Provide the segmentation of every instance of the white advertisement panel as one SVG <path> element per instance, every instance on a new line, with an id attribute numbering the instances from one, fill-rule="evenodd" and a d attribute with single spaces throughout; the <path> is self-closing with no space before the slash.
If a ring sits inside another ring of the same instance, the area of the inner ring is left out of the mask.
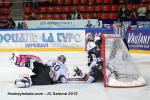
<path id="1" fill-rule="evenodd" d="M 99 23 L 97 19 L 91 19 L 87 20 L 81 19 L 83 20 L 37 20 L 21 21 L 15 21 L 15 22 L 17 26 L 17 28 L 96 28 L 98 27 L 98 23 Z"/>
<path id="2" fill-rule="evenodd" d="M 67 30 L 63 29 L 61 30 L 20 30 L 0 31 L 0 49 L 12 49 L 23 48 L 21 49 L 28 48 L 85 48 L 85 30 Z"/>

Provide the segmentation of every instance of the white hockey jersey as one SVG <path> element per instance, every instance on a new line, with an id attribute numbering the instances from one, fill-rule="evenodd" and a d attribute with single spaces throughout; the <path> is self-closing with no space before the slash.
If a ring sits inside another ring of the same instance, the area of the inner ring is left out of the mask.
<path id="1" fill-rule="evenodd" d="M 63 76 L 67 79 L 69 76 L 69 72 L 67 67 L 66 66 L 66 65 L 59 61 L 55 60 L 50 60 L 45 64 L 51 67 L 50 68 L 55 74 L 55 79 L 53 79 L 57 81 L 61 75 L 62 76 Z"/>

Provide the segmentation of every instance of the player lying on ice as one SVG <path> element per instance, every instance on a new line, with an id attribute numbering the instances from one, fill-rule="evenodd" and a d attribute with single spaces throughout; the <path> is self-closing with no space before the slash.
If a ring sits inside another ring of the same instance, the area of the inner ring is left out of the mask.
<path id="1" fill-rule="evenodd" d="M 96 46 L 89 50 L 88 53 L 88 61 L 89 73 L 83 73 L 82 70 L 81 70 L 77 67 L 75 70 L 74 68 L 75 74 L 74 76 L 76 76 L 76 75 L 81 77 L 85 82 L 90 83 L 98 81 L 101 81 L 103 79 L 102 64 L 102 60 L 100 56 L 100 50 L 101 44 L 101 40 L 96 40 L 95 43 Z"/>
<path id="2" fill-rule="evenodd" d="M 13 56 L 11 59 L 12 60 L 15 62 L 13 63 L 19 67 L 27 67 L 32 70 L 33 73 L 35 73 L 35 75 L 28 76 L 24 76 L 19 79 L 15 80 L 15 85 L 20 88 L 25 88 L 29 87 L 33 85 L 46 85 L 58 83 L 67 83 L 67 81 L 69 74 L 68 70 L 65 64 L 66 60 L 66 57 L 63 55 L 58 56 L 57 59 L 58 60 L 50 60 L 45 64 L 43 64 L 42 60 L 36 56 L 32 55 L 20 55 L 16 56 L 14 53 Z"/>

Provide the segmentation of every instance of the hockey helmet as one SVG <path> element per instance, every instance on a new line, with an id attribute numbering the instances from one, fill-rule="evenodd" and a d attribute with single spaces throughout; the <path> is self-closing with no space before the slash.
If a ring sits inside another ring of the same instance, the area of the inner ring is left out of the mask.
<path id="1" fill-rule="evenodd" d="M 57 57 L 57 60 L 63 63 L 67 62 L 66 61 L 66 57 L 63 55 L 61 55 Z"/>

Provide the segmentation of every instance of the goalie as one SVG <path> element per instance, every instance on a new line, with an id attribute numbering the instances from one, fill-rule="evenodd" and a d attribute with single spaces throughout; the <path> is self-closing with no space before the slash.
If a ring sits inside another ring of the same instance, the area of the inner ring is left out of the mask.
<path id="1" fill-rule="evenodd" d="M 82 72 L 82 70 L 80 70 L 77 66 L 75 70 L 74 68 L 75 74 L 74 76 L 76 76 L 76 75 L 81 77 L 82 79 L 88 83 L 96 82 L 97 81 L 101 81 L 103 79 L 102 64 L 102 60 L 100 56 L 100 50 L 101 44 L 101 40 L 96 40 L 95 43 L 96 46 L 88 51 L 88 61 L 89 73 L 86 73 L 88 74 Z"/>
<path id="2" fill-rule="evenodd" d="M 68 69 L 67 68 L 65 64 L 66 60 L 66 57 L 63 55 L 61 55 L 57 57 L 57 60 L 50 60 L 45 64 L 42 63 L 38 61 L 35 61 L 35 59 L 31 59 L 27 61 L 30 61 L 25 63 L 31 63 L 29 64 L 24 64 L 27 65 L 31 65 L 29 66 L 24 66 L 27 67 L 32 70 L 33 73 L 35 73 L 35 75 L 28 76 L 24 76 L 19 79 L 15 80 L 15 85 L 20 88 L 25 88 L 29 87 L 33 85 L 46 85 L 60 83 L 65 83 L 63 84 L 67 83 L 67 79 L 69 75 Z"/>

